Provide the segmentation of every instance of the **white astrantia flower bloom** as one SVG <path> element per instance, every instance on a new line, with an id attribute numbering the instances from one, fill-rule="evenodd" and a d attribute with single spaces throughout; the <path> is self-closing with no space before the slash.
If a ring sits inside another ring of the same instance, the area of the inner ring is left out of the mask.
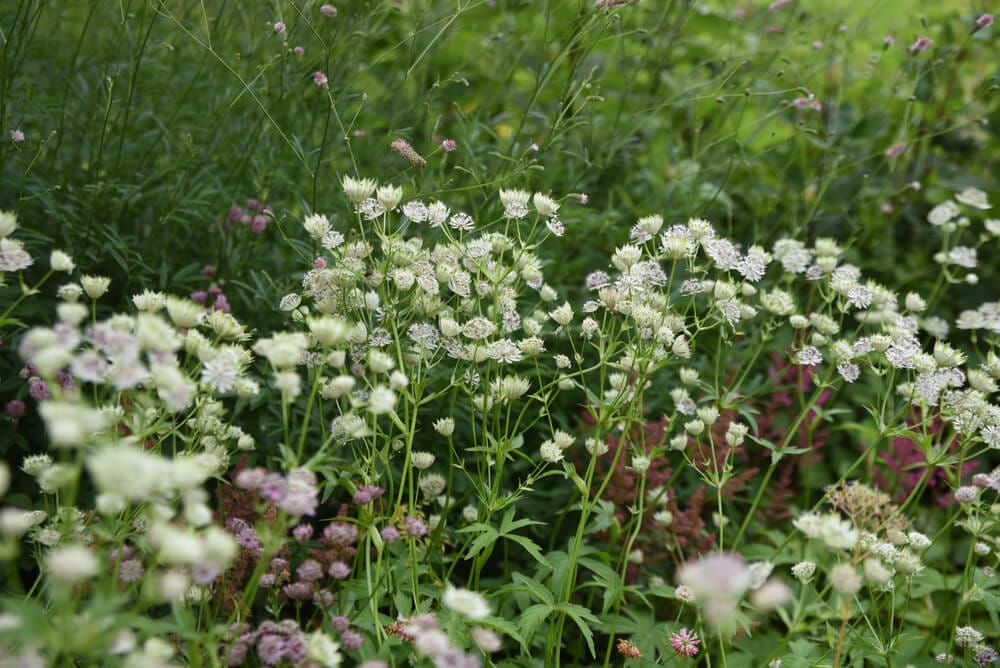
<path id="1" fill-rule="evenodd" d="M 517 220 L 526 216 L 529 211 L 528 205 L 531 199 L 531 193 L 526 191 L 518 190 L 500 190 L 499 196 L 504 207 L 504 217 Z"/>
<path id="2" fill-rule="evenodd" d="M 992 208 L 987 196 L 984 192 L 974 187 L 968 187 L 954 197 L 958 202 L 977 209 L 984 210 Z"/>
<path id="3" fill-rule="evenodd" d="M 0 239 L 8 237 L 18 228 L 18 221 L 16 213 L 9 211 L 0 210 Z"/>
<path id="4" fill-rule="evenodd" d="M 546 217 L 552 217 L 556 215 L 561 205 L 549 196 L 542 193 L 536 192 L 533 197 L 533 203 L 535 208 L 539 215 Z"/>
<path id="5" fill-rule="evenodd" d="M 931 209 L 927 216 L 928 222 L 936 226 L 941 226 L 950 221 L 960 214 L 960 209 L 953 201 L 947 200 Z"/>
<path id="6" fill-rule="evenodd" d="M 342 187 L 345 193 L 348 197 L 356 206 L 368 198 L 375 192 L 377 185 L 376 181 L 370 178 L 358 179 L 349 176 L 345 176 L 342 181 Z"/>
<path id="7" fill-rule="evenodd" d="M 46 574 L 53 579 L 68 584 L 74 584 L 90 578 L 98 574 L 100 563 L 92 550 L 81 544 L 70 544 L 53 549 L 46 554 L 44 560 Z"/>
<path id="8" fill-rule="evenodd" d="M 442 596 L 442 604 L 447 608 L 469 619 L 480 620 L 490 616 L 491 612 L 490 606 L 484 597 L 478 593 L 467 589 L 458 588 L 448 585 Z"/>

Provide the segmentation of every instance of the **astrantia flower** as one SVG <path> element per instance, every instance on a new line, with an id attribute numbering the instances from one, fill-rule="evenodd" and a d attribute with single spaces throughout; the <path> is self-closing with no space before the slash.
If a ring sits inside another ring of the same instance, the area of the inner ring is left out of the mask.
<path id="1" fill-rule="evenodd" d="M 683 628 L 671 635 L 671 646 L 678 655 L 685 656 L 694 656 L 698 653 L 700 640 L 696 632 L 690 631 L 686 628 Z"/>
<path id="2" fill-rule="evenodd" d="M 504 216 L 511 219 L 520 219 L 526 216 L 529 211 L 528 205 L 531 198 L 531 193 L 519 190 L 501 190 L 499 194 L 501 201 L 504 206 Z"/>
<path id="3" fill-rule="evenodd" d="M 54 549 L 45 556 L 45 563 L 46 573 L 53 579 L 69 584 L 73 584 L 97 575 L 100 565 L 92 550 L 82 545 L 68 545 Z"/>
<path id="4" fill-rule="evenodd" d="M 377 184 L 375 180 L 367 178 L 363 179 L 356 179 L 349 176 L 345 176 L 342 181 L 342 187 L 345 193 L 354 204 L 358 205 L 373 194 L 376 190 Z"/>
<path id="5" fill-rule="evenodd" d="M 485 598 L 475 592 L 465 589 L 456 588 L 449 585 L 442 596 L 442 604 L 447 608 L 469 619 L 478 620 L 487 617 L 491 614 L 490 607 Z"/>
<path id="6" fill-rule="evenodd" d="M 971 187 L 964 190 L 955 196 L 956 200 L 961 203 L 974 208 L 982 210 L 991 209 L 986 193 L 974 187 Z"/>
<path id="7" fill-rule="evenodd" d="M 948 200 L 931 209 L 927 217 L 928 222 L 936 226 L 943 225 L 959 215 L 960 211 L 957 205 L 952 200 Z"/>
<path id="8" fill-rule="evenodd" d="M 538 214 L 545 217 L 551 217 L 555 215 L 560 207 L 559 203 L 547 195 L 540 193 L 535 193 L 533 197 L 533 203 Z"/>
<path id="9" fill-rule="evenodd" d="M 29 267 L 33 264 L 33 259 L 29 253 L 24 250 L 22 242 L 13 239 L 5 238 L 0 238 L 0 272 L 7 271 L 20 271 Z"/>

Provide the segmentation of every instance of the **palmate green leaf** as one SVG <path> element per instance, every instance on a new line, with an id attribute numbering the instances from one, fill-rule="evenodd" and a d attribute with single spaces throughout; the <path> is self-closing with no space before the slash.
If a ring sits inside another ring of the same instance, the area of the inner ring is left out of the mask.
<path id="1" fill-rule="evenodd" d="M 558 610 L 562 611 L 573 620 L 583 635 L 589 650 L 592 657 L 596 657 L 596 652 L 594 644 L 592 626 L 598 626 L 599 620 L 592 614 L 590 610 L 580 605 L 569 603 L 565 603 L 558 606 Z"/>
<path id="2" fill-rule="evenodd" d="M 534 604 L 521 612 L 518 622 L 525 643 L 529 643 L 539 627 L 552 611 L 553 609 L 551 605 L 543 604 Z"/>
<path id="3" fill-rule="evenodd" d="M 520 573 L 513 573 L 513 579 L 515 584 L 508 587 L 517 590 L 526 591 L 531 594 L 536 600 L 546 604 L 550 607 L 555 606 L 555 600 L 551 591 L 538 582 Z"/>

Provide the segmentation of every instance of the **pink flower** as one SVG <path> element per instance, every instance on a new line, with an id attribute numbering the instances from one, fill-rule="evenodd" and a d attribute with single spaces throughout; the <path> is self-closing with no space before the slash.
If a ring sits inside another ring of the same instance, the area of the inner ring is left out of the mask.
<path id="1" fill-rule="evenodd" d="M 300 56 L 304 54 L 304 48 L 300 46 L 295 46 L 297 47 L 294 47 L 293 51 L 295 55 Z"/>
<path id="2" fill-rule="evenodd" d="M 24 132 L 19 129 L 16 129 L 11 131 L 10 135 L 11 139 L 14 143 L 21 143 L 25 141 L 25 136 Z"/>
<path id="3" fill-rule="evenodd" d="M 895 43 L 895 39 L 893 36 L 889 35 L 883 39 L 883 44 L 884 48 L 887 48 L 891 46 Z"/>
<path id="4" fill-rule="evenodd" d="M 315 268 L 321 269 L 327 267 L 327 261 L 322 257 L 315 258 L 313 263 Z"/>
<path id="5" fill-rule="evenodd" d="M 893 205 L 889 202 L 885 202 L 881 204 L 880 209 L 882 213 L 888 215 L 893 213 L 894 209 Z"/>
<path id="6" fill-rule="evenodd" d="M 894 158 L 899 156 L 905 151 L 906 147 L 906 142 L 897 142 L 892 145 L 885 150 L 884 155 L 888 158 Z"/>
<path id="7" fill-rule="evenodd" d="M 810 105 L 810 108 L 816 111 L 822 111 L 822 103 L 818 100 L 813 100 Z"/>
<path id="8" fill-rule="evenodd" d="M 316 71 L 313 76 L 314 83 L 318 86 L 324 88 L 328 88 L 329 86 L 328 78 L 324 73 L 320 71 Z"/>
<path id="9" fill-rule="evenodd" d="M 698 653 L 700 640 L 695 632 L 683 628 L 671 635 L 671 645 L 675 652 L 679 655 L 691 657 Z"/>
<path id="10" fill-rule="evenodd" d="M 775 0 L 768 5 L 768 10 L 771 12 L 775 12 L 792 3 L 793 0 Z"/>
<path id="11" fill-rule="evenodd" d="M 286 25 L 283 21 L 279 21 L 273 24 L 273 28 L 275 33 L 281 34 L 286 32 Z"/>
<path id="12" fill-rule="evenodd" d="M 330 4 L 325 4 L 320 7 L 320 11 L 324 16 L 333 18 L 337 16 L 337 11 L 336 7 Z"/>
<path id="13" fill-rule="evenodd" d="M 457 143 L 452 139 L 446 139 L 441 142 L 440 147 L 443 151 L 450 152 L 455 151 L 457 147 Z"/>
<path id="14" fill-rule="evenodd" d="M 977 30 L 983 28 L 988 27 L 994 23 L 994 17 L 990 14 L 983 14 L 977 18 L 976 23 Z"/>
<path id="15" fill-rule="evenodd" d="M 933 43 L 931 39 L 925 36 L 920 36 L 910 48 L 911 55 L 927 51 Z"/>

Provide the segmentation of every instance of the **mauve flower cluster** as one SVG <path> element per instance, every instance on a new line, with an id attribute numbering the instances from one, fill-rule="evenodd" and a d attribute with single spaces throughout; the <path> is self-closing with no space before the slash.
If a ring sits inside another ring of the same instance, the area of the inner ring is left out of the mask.
<path id="1" fill-rule="evenodd" d="M 315 515 L 318 503 L 317 480 L 315 474 L 303 466 L 292 470 L 286 476 L 276 473 L 272 473 L 261 467 L 241 470 L 234 479 L 237 487 L 247 490 L 255 490 L 259 496 L 272 502 L 280 509 L 293 516 Z"/>
<path id="2" fill-rule="evenodd" d="M 273 215 L 273 211 L 268 205 L 260 203 L 256 198 L 248 198 L 245 207 L 233 206 L 229 211 L 226 218 L 225 229 L 230 230 L 235 222 L 250 228 L 254 234 L 260 234 L 264 232 L 270 219 Z"/>
<path id="3" fill-rule="evenodd" d="M 284 620 L 277 623 L 269 620 L 261 623 L 255 630 L 247 623 L 238 624 L 232 629 L 236 639 L 230 647 L 226 659 L 227 665 L 232 666 L 244 665 L 253 650 L 260 662 L 265 665 L 274 666 L 284 661 L 300 668 L 317 665 L 307 660 L 308 650 L 308 638 L 295 620 Z"/>

